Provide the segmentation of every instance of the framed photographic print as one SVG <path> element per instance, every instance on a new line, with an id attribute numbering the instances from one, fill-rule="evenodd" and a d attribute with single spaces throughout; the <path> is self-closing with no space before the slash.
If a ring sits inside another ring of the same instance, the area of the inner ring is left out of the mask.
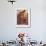
<path id="1" fill-rule="evenodd" d="M 30 27 L 31 25 L 31 18 L 30 20 L 31 16 L 31 12 L 30 9 L 22 8 L 18 8 L 16 11 L 16 27 Z"/>

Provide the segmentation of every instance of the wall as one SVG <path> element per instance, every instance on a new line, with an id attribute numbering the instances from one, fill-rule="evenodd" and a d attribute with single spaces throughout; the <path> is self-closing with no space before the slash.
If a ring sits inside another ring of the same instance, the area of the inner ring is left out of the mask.
<path id="1" fill-rule="evenodd" d="M 10 39 L 15 40 L 17 36 L 17 35 L 19 32 L 23 32 L 27 33 L 31 35 L 30 37 L 34 40 L 41 41 L 39 40 L 44 40 L 42 41 L 46 40 L 46 35 L 45 37 L 46 33 L 46 5 L 45 7 L 46 3 L 45 5 L 45 0 L 19 0 L 15 3 L 14 4 L 13 6 L 11 3 L 7 2 L 7 0 L 0 0 L 0 40 L 12 40 Z M 22 7 L 26 8 L 30 8 L 31 10 L 31 15 L 32 13 L 31 20 L 31 28 L 16 28 L 16 8 L 24 8 Z"/>

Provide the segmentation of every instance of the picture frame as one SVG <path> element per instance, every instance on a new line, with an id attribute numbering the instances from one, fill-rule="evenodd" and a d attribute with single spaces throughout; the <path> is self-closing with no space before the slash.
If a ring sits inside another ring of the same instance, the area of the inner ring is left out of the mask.
<path id="1" fill-rule="evenodd" d="M 31 9 L 23 8 L 20 8 L 16 9 L 16 27 L 21 28 L 27 27 L 31 27 Z"/>

